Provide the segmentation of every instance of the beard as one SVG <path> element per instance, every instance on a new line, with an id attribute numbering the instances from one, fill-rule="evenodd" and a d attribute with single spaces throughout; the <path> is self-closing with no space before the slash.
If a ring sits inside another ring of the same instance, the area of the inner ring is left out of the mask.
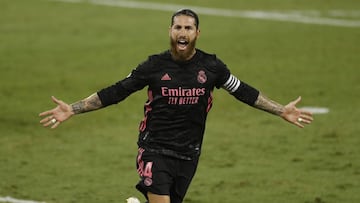
<path id="1" fill-rule="evenodd" d="M 171 52 L 172 55 L 175 60 L 179 60 L 183 61 L 188 60 L 195 54 L 196 40 L 196 38 L 191 41 L 187 41 L 189 42 L 185 44 L 187 45 L 181 44 L 180 44 L 178 39 L 170 38 Z"/>

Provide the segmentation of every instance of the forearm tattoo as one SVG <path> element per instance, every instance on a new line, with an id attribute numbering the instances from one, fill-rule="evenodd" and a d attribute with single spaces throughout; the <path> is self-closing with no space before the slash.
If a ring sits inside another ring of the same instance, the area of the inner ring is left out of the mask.
<path id="1" fill-rule="evenodd" d="M 103 106 L 97 94 L 98 93 L 95 93 L 93 94 L 87 98 L 80 101 L 72 104 L 72 111 L 76 114 L 84 113 L 87 112 L 99 109 L 99 108 L 103 107 Z"/>
<path id="2" fill-rule="evenodd" d="M 276 102 L 269 99 L 260 93 L 254 105 L 254 107 L 279 116 L 283 113 L 284 109 L 284 106 Z"/>

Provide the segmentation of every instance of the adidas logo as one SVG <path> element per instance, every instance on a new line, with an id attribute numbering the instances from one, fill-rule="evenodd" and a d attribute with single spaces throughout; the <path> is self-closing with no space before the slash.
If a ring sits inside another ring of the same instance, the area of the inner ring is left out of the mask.
<path id="1" fill-rule="evenodd" d="M 171 80 L 171 77 L 167 74 L 169 73 L 165 73 L 162 77 L 161 80 L 163 81 L 167 81 Z"/>

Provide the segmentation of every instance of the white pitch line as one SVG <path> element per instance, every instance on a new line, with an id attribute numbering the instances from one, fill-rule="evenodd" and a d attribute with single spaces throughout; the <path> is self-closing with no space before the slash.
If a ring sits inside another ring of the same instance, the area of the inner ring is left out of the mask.
<path id="1" fill-rule="evenodd" d="M 172 4 L 149 2 L 145 2 L 122 0 L 52 0 L 56 1 L 74 3 L 90 3 L 92 4 L 109 6 L 131 8 L 152 10 L 169 11 L 173 12 L 181 8 L 189 8 L 195 10 L 197 13 L 207 15 L 227 17 L 233 17 L 246 18 L 266 20 L 281 21 L 301 23 L 308 24 L 313 24 L 333 26 L 348 27 L 360 27 L 360 20 L 354 20 L 342 19 L 330 18 L 315 16 L 308 16 L 301 13 L 290 13 L 275 11 L 249 11 L 243 10 L 221 9 L 214 8 L 193 6 L 176 4 Z"/>
<path id="2" fill-rule="evenodd" d="M 309 107 L 304 107 L 300 108 L 300 109 L 308 111 L 314 114 L 326 114 L 330 112 L 330 110 L 328 108 L 324 107 L 315 107 L 307 106 Z"/>
<path id="3" fill-rule="evenodd" d="M 46 202 L 41 202 L 30 200 L 24 200 L 16 199 L 8 196 L 6 197 L 0 197 L 0 202 L 11 203 L 44 203 Z"/>

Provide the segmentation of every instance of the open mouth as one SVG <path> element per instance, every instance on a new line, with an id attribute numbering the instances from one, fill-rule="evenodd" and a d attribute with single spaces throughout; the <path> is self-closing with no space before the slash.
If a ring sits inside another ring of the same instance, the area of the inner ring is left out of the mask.
<path id="1" fill-rule="evenodd" d="M 179 49 L 183 50 L 186 49 L 186 48 L 189 43 L 187 40 L 183 39 L 179 39 L 177 42 L 177 44 L 179 48 Z"/>

